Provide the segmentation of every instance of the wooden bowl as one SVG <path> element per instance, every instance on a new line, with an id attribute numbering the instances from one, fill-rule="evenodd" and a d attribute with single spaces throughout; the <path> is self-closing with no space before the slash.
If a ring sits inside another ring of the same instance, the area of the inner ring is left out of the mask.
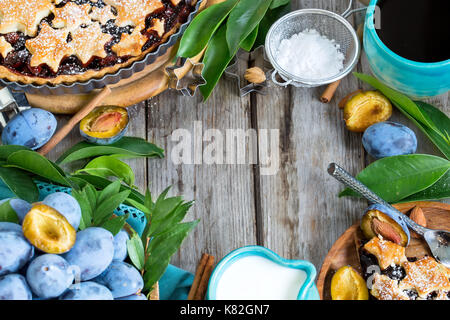
<path id="1" fill-rule="evenodd" d="M 356 246 L 356 241 L 362 238 L 362 233 L 359 227 L 359 222 L 358 222 L 345 231 L 341 237 L 336 241 L 328 253 L 323 263 L 318 277 L 317 284 L 320 296 L 322 300 L 331 300 L 331 295 L 330 291 L 331 285 L 331 278 L 338 269 L 343 266 L 350 266 L 361 273 L 361 268 Z M 416 206 L 420 207 L 423 211 L 427 220 L 427 227 L 434 229 L 450 230 L 450 204 L 435 202 L 413 202 L 409 203 L 397 204 L 393 207 L 404 213 L 408 213 Z M 411 241 L 406 250 L 407 257 L 422 257 L 425 255 L 431 255 L 427 245 L 422 239 L 411 237 Z"/>

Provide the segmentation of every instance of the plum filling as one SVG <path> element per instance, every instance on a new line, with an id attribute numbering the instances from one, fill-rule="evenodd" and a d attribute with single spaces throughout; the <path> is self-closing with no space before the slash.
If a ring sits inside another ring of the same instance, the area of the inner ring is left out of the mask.
<path id="1" fill-rule="evenodd" d="M 363 274 L 365 280 L 371 279 L 375 272 L 379 272 L 384 275 L 388 276 L 391 280 L 401 281 L 406 277 L 406 273 L 405 269 L 401 266 L 397 265 L 390 266 L 384 270 L 380 270 L 377 259 L 375 256 L 365 251 L 361 245 L 360 252 L 360 262 Z M 404 294 L 405 292 L 411 300 L 417 300 L 419 296 L 418 292 L 414 290 L 404 290 Z M 435 300 L 438 296 L 438 292 L 434 291 L 427 295 L 426 300 Z M 409 262 L 414 262 L 418 260 L 416 257 L 407 257 Z M 450 292 L 446 294 L 450 299 Z M 375 299 L 371 294 L 370 296 L 371 299 Z"/>
<path id="2" fill-rule="evenodd" d="M 369 279 L 375 272 L 380 271 L 380 273 L 389 277 L 390 279 L 399 281 L 405 278 L 406 274 L 405 270 L 402 266 L 396 265 L 390 266 L 384 270 L 380 270 L 377 260 L 375 256 L 366 252 L 365 250 L 361 250 L 360 257 L 360 261 L 363 272 L 364 279 Z"/>
<path id="3" fill-rule="evenodd" d="M 25 46 L 25 42 L 31 38 L 20 32 L 13 32 L 1 35 L 12 45 L 13 49 L 4 59 L 0 54 L 0 64 L 15 73 L 26 76 L 33 76 L 41 78 L 53 78 L 60 75 L 67 75 L 80 74 L 90 70 L 97 70 L 123 63 L 129 60 L 132 56 L 118 56 L 111 50 L 112 46 L 120 41 L 122 34 L 126 33 L 131 34 L 134 28 L 130 26 L 124 27 L 119 27 L 115 25 L 114 20 L 109 20 L 106 24 L 102 25 L 102 31 L 112 36 L 112 40 L 105 44 L 105 50 L 107 54 L 106 58 L 94 57 L 84 65 L 76 56 L 69 56 L 64 58 L 61 63 L 57 72 L 54 72 L 45 64 L 35 67 L 30 66 L 31 54 Z M 165 23 L 164 28 L 165 32 L 169 31 L 178 23 L 184 23 L 187 19 L 188 15 L 192 12 L 193 8 L 189 1 L 182 1 L 175 7 L 170 0 L 160 0 L 164 3 L 164 8 L 154 12 L 146 17 L 146 27 L 142 32 L 148 39 L 142 48 L 143 52 L 152 47 L 156 47 L 164 41 L 155 30 L 148 31 L 152 24 L 152 19 L 164 19 Z M 73 0 L 73 2 L 79 5 L 87 4 L 101 8 L 105 6 L 103 0 L 92 1 L 86 0 Z M 53 13 L 42 20 L 41 23 L 46 22 L 50 24 L 54 18 Z M 55 7 L 62 7 L 70 1 L 64 0 Z M 70 33 L 67 42 L 71 41 Z"/>

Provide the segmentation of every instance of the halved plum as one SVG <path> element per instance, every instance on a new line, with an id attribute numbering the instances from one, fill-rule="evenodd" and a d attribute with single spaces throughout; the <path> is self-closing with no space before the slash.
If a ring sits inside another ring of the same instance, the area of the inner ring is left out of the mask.
<path id="1" fill-rule="evenodd" d="M 37 203 L 32 208 L 25 217 L 22 226 L 24 235 L 33 246 L 47 253 L 58 254 L 64 253 L 70 250 L 74 246 L 76 238 L 76 232 L 64 216 L 54 209 L 44 204 Z"/>
<path id="2" fill-rule="evenodd" d="M 127 130 L 129 122 L 129 117 L 127 109 L 121 107 L 109 106 L 99 107 L 95 109 L 80 122 L 80 133 L 84 139 L 85 139 L 89 142 L 102 145 L 108 145 L 114 143 L 124 136 Z"/>

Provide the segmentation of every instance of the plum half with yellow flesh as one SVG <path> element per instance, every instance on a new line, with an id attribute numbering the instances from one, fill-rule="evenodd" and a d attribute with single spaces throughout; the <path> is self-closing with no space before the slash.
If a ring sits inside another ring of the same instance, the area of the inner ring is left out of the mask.
<path id="1" fill-rule="evenodd" d="M 366 209 L 365 214 L 361 222 L 361 229 L 366 239 L 371 239 L 374 237 L 381 236 L 385 239 L 405 247 L 407 246 L 410 240 L 410 233 L 408 228 L 397 212 L 385 206 L 377 204 L 373 204 Z"/>
<path id="2" fill-rule="evenodd" d="M 392 106 L 389 100 L 383 95 L 377 91 L 367 91 L 365 92 L 359 92 L 354 95 L 345 102 L 344 111 L 344 119 L 348 130 L 355 132 L 364 132 L 367 128 L 376 123 L 388 120 L 392 114 Z"/>
<path id="3" fill-rule="evenodd" d="M 94 144 L 107 145 L 114 143 L 124 136 L 127 130 L 129 122 L 129 117 L 127 109 L 121 107 L 109 106 L 99 107 L 95 109 L 84 118 L 80 123 L 80 133 L 85 140 Z"/>
<path id="4" fill-rule="evenodd" d="M 74 246 L 76 238 L 76 231 L 64 216 L 54 209 L 44 204 L 38 204 L 34 205 L 25 217 L 22 226 L 24 235 L 32 245 L 46 253 L 59 254 L 67 252 Z"/>

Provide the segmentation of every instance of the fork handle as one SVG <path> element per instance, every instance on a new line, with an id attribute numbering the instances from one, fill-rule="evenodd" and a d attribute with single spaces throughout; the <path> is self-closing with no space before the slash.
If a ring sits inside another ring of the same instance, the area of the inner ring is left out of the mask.
<path id="1" fill-rule="evenodd" d="M 416 223 L 408 217 L 381 198 L 371 190 L 358 180 L 351 175 L 337 164 L 331 163 L 328 168 L 328 173 L 336 179 L 341 182 L 345 185 L 365 198 L 372 203 L 383 205 L 397 212 L 402 220 L 414 231 L 420 235 L 423 236 L 428 229 Z"/>

